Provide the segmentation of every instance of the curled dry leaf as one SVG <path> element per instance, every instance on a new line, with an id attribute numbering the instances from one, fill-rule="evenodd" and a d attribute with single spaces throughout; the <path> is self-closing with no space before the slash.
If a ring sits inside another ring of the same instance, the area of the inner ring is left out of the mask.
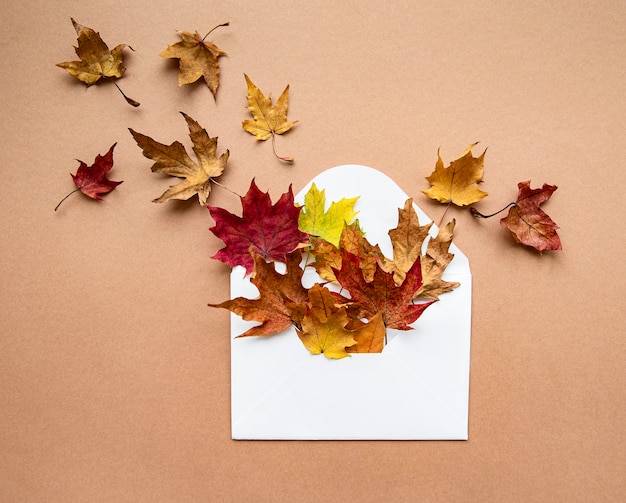
<path id="1" fill-rule="evenodd" d="M 423 191 L 428 197 L 443 203 L 449 203 L 459 206 L 465 206 L 476 202 L 486 197 L 487 193 L 478 189 L 478 183 L 482 182 L 484 167 L 484 158 L 486 150 L 476 159 L 471 152 L 476 143 L 469 146 L 461 157 L 451 162 L 448 167 L 444 167 L 443 161 L 438 151 L 438 158 L 434 172 L 426 180 L 431 184 L 431 188 Z"/>
<path id="2" fill-rule="evenodd" d="M 64 200 L 75 192 L 79 191 L 93 199 L 100 200 L 102 199 L 101 195 L 110 192 L 116 188 L 123 181 L 113 181 L 107 178 L 107 173 L 113 168 L 113 152 L 116 144 L 113 144 L 104 156 L 97 154 L 93 166 L 87 166 L 83 161 L 79 161 L 80 165 L 75 175 L 71 175 L 74 182 L 77 188 L 62 199 L 55 208 L 55 212 Z"/>
<path id="3" fill-rule="evenodd" d="M 126 70 L 123 64 L 123 50 L 127 47 L 133 49 L 125 44 L 118 44 L 113 50 L 109 50 L 108 46 L 101 38 L 99 34 L 92 29 L 81 25 L 71 18 L 78 37 L 78 45 L 75 51 L 80 60 L 60 63 L 56 65 L 64 69 L 71 75 L 87 85 L 90 86 L 102 79 L 117 79 L 122 78 Z M 138 102 L 126 96 L 115 82 L 114 82 L 128 103 L 135 107 L 140 106 Z"/>
<path id="4" fill-rule="evenodd" d="M 281 160 L 287 162 L 293 162 L 294 158 L 280 156 L 276 153 L 275 144 L 275 136 L 283 134 L 292 128 L 298 121 L 287 121 L 289 93 L 289 86 L 288 84 L 274 106 L 271 97 L 266 97 L 247 75 L 244 74 L 248 89 L 247 94 L 248 108 L 254 120 L 245 120 L 242 124 L 243 129 L 249 133 L 255 136 L 257 140 L 264 141 L 271 138 L 274 154 Z"/>
<path id="5" fill-rule="evenodd" d="M 175 141 L 169 145 L 162 144 L 145 135 L 128 128 L 134 139 L 142 150 L 145 157 L 155 161 L 151 171 L 165 174 L 183 179 L 180 183 L 172 186 L 158 198 L 152 201 L 159 203 L 171 200 L 186 200 L 197 194 L 200 204 L 205 205 L 211 191 L 211 182 L 223 173 L 229 157 L 228 149 L 218 158 L 216 154 L 218 138 L 210 136 L 194 119 L 181 112 L 187 123 L 197 162 L 193 161 L 186 152 L 185 148 L 179 141 Z"/>
<path id="6" fill-rule="evenodd" d="M 562 250 L 562 245 L 557 232 L 558 226 L 539 206 L 550 198 L 557 186 L 545 184 L 540 188 L 530 189 L 530 180 L 518 183 L 518 197 L 516 203 L 510 208 L 507 216 L 501 219 L 500 224 L 509 230 L 516 242 L 535 248 L 539 251 L 550 250 Z"/>
<path id="7" fill-rule="evenodd" d="M 207 36 L 218 27 L 229 26 L 228 21 L 215 27 L 202 38 L 197 31 L 193 33 L 186 31 L 179 32 L 181 41 L 169 46 L 159 54 L 162 58 L 179 59 L 178 87 L 195 82 L 202 77 L 215 98 L 219 84 L 220 71 L 218 58 L 227 54 L 210 41 L 206 40 Z"/>

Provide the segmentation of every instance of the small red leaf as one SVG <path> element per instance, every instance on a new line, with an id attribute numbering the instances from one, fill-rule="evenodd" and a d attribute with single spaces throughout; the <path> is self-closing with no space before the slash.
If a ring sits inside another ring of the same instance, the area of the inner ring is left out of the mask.
<path id="1" fill-rule="evenodd" d="M 113 168 L 113 152 L 116 145 L 115 142 L 104 156 L 97 154 L 93 166 L 87 166 L 83 161 L 79 161 L 80 165 L 75 175 L 70 174 L 77 188 L 60 201 L 55 210 L 56 211 L 62 202 L 74 192 L 79 190 L 84 194 L 91 198 L 98 200 L 102 199 L 101 195 L 110 192 L 116 188 L 123 181 L 113 181 L 107 178 L 107 173 Z"/>

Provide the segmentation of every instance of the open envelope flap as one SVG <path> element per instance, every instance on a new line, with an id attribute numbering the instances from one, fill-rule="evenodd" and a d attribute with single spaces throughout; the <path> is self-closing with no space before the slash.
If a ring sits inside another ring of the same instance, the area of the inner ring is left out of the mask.
<path id="1" fill-rule="evenodd" d="M 310 355 L 292 329 L 267 337 L 234 338 L 253 324 L 231 314 L 232 436 L 237 439 L 467 439 L 471 314 L 471 276 L 467 259 L 453 244 L 449 250 L 456 255 L 444 274 L 444 279 L 462 284 L 428 308 L 409 331 L 388 330 L 388 344 L 381 354 L 356 354 L 340 360 L 330 360 L 320 355 Z M 355 206 L 361 226 L 370 242 L 379 244 L 386 256 L 393 256 L 387 231 L 397 225 L 398 212 L 408 197 L 390 178 L 375 170 L 362 166 L 348 165 L 333 168 L 320 174 L 313 180 L 318 188 L 326 191 L 327 205 L 344 197 L 361 196 Z M 259 294 L 240 267 L 235 267 L 231 275 L 231 299 L 239 296 L 254 298 Z M 416 207 L 421 224 L 429 222 L 428 217 Z M 310 183 L 295 198 L 301 204 Z"/>

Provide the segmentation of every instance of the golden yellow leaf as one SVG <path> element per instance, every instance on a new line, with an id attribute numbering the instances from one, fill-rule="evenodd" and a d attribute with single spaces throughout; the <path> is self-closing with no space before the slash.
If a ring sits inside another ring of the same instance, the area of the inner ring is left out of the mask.
<path id="1" fill-rule="evenodd" d="M 298 335 L 305 347 L 309 350 L 311 354 L 324 354 L 327 358 L 334 359 L 338 359 L 349 356 L 345 348 L 352 346 L 356 343 L 352 333 L 344 328 L 349 320 L 345 309 L 341 309 L 331 314 L 325 320 L 321 320 L 314 312 L 309 311 L 302 321 L 302 330 L 296 330 Z"/>
<path id="2" fill-rule="evenodd" d="M 227 54 L 206 38 L 210 33 L 218 27 L 230 25 L 228 22 L 217 26 L 211 30 L 202 38 L 197 31 L 193 33 L 186 31 L 178 32 L 181 41 L 167 47 L 160 53 L 161 57 L 179 59 L 178 87 L 192 83 L 202 77 L 215 98 L 218 88 L 220 71 L 218 58 Z"/>
<path id="3" fill-rule="evenodd" d="M 472 144 L 466 150 L 461 157 L 451 162 L 449 166 L 445 168 L 438 150 L 438 158 L 434 172 L 426 180 L 431 184 L 431 188 L 423 191 L 428 197 L 443 203 L 450 203 L 460 206 L 472 204 L 486 197 L 487 193 L 478 189 L 478 183 L 482 181 L 484 166 L 484 158 L 486 150 L 477 158 L 473 157 L 471 150 L 477 144 Z"/>
<path id="4" fill-rule="evenodd" d="M 229 151 L 224 152 L 218 159 L 216 155 L 217 145 L 217 137 L 211 138 L 206 131 L 192 118 L 181 112 L 188 125 L 190 136 L 198 162 L 192 160 L 181 143 L 176 141 L 169 145 L 162 144 L 147 136 L 130 129 L 130 131 L 138 145 L 143 151 L 144 156 L 155 161 L 151 171 L 165 174 L 183 179 L 183 181 L 171 187 L 153 202 L 159 203 L 171 200 L 186 200 L 197 194 L 201 205 L 205 205 L 211 190 L 211 181 L 222 174 L 226 166 L 229 156 Z"/>
<path id="5" fill-rule="evenodd" d="M 266 97 L 254 83 L 250 79 L 248 75 L 244 74 L 248 89 L 247 93 L 248 108 L 254 120 L 247 120 L 243 121 L 242 126 L 244 130 L 255 136 L 257 140 L 265 141 L 271 137 L 275 155 L 280 159 L 287 162 L 293 162 L 293 158 L 289 157 L 282 157 L 277 154 L 275 148 L 275 135 L 279 135 L 284 133 L 291 129 L 298 121 L 287 121 L 289 93 L 289 84 L 285 89 L 274 106 L 271 97 Z"/>

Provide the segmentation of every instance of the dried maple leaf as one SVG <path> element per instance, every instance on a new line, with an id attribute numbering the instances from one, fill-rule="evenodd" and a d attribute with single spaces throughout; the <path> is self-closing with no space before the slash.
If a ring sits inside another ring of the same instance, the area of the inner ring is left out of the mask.
<path id="1" fill-rule="evenodd" d="M 346 326 L 353 334 L 356 344 L 346 349 L 348 353 L 380 353 L 384 348 L 385 343 L 386 331 L 381 312 L 377 314 L 366 323 L 358 319 L 352 321 Z"/>
<path id="2" fill-rule="evenodd" d="M 330 359 L 339 359 L 350 355 L 345 349 L 356 344 L 353 333 L 345 328 L 349 320 L 345 309 L 341 309 L 334 313 L 331 313 L 326 319 L 322 320 L 313 312 L 308 312 L 302 322 L 302 329 L 296 329 L 297 334 L 304 345 L 312 354 L 323 354 Z"/>
<path id="3" fill-rule="evenodd" d="M 448 251 L 453 237 L 453 233 L 455 225 L 454 219 L 445 226 L 440 228 L 436 237 L 430 239 L 428 242 L 426 253 L 421 256 L 422 276 L 423 283 L 416 293 L 414 298 L 426 298 L 434 300 L 439 300 L 439 295 L 451 291 L 461 284 L 457 282 L 451 282 L 443 280 L 442 276 L 446 268 L 455 256 Z"/>
<path id="4" fill-rule="evenodd" d="M 287 193 L 286 191 L 273 206 L 268 193 L 260 192 L 253 179 L 246 195 L 241 198 L 242 208 L 242 217 L 235 215 L 222 208 L 206 205 L 216 224 L 210 230 L 227 245 L 212 257 L 232 266 L 243 265 L 248 273 L 252 272 L 254 264 L 251 251 L 266 258 L 284 262 L 286 254 L 306 244 L 309 236 L 298 229 L 298 219 L 301 208 L 295 205 L 291 185 Z"/>
<path id="5" fill-rule="evenodd" d="M 183 179 L 183 181 L 171 187 L 158 198 L 153 201 L 159 203 L 171 200 L 186 200 L 197 194 L 201 205 L 205 205 L 211 190 L 211 182 L 223 173 L 229 157 L 228 150 L 217 159 L 217 137 L 211 138 L 206 131 L 192 118 L 181 112 L 187 123 L 194 151 L 198 162 L 193 161 L 187 153 L 184 147 L 178 140 L 169 145 L 160 143 L 147 136 L 128 128 L 146 158 L 156 161 L 151 168 L 153 172 L 162 173 Z"/>
<path id="6" fill-rule="evenodd" d="M 383 322 L 387 328 L 402 330 L 411 330 L 410 324 L 417 320 L 422 313 L 432 302 L 416 304 L 412 302 L 416 292 L 422 284 L 421 275 L 421 265 L 418 259 L 406 274 L 404 282 L 399 286 L 395 283 L 393 274 L 382 270 L 378 264 L 372 281 L 368 282 L 364 279 L 357 256 L 342 250 L 342 268 L 333 270 L 341 287 L 348 290 L 358 312 L 357 317 L 369 319 L 382 312 Z"/>
<path id="7" fill-rule="evenodd" d="M 260 255 L 254 255 L 254 274 L 251 278 L 251 282 L 259 289 L 259 296 L 256 300 L 240 297 L 217 304 L 209 304 L 210 307 L 225 308 L 247 320 L 261 322 L 259 326 L 252 327 L 237 337 L 256 336 L 263 336 L 280 332 L 292 325 L 292 315 L 284 300 L 295 303 L 303 303 L 308 299 L 307 290 L 300 284 L 303 271 L 300 267 L 301 255 L 300 249 L 286 255 L 286 271 L 284 275 L 276 272 L 274 263 L 268 262 Z"/>
<path id="8" fill-rule="evenodd" d="M 468 147 L 462 156 L 455 160 L 446 168 L 438 152 L 438 158 L 434 172 L 426 180 L 431 184 L 431 188 L 423 191 L 428 197 L 443 203 L 449 203 L 461 206 L 472 204 L 486 197 L 487 193 L 478 189 L 478 183 L 482 181 L 484 166 L 484 158 L 486 150 L 477 158 L 473 157 L 471 150 L 477 144 L 473 144 Z"/>
<path id="9" fill-rule="evenodd" d="M 179 59 L 178 87 L 195 82 L 202 77 L 215 98 L 219 84 L 219 77 L 220 71 L 218 58 L 227 54 L 205 38 L 218 27 L 229 26 L 228 21 L 213 28 L 202 38 L 197 31 L 193 33 L 185 31 L 179 32 L 181 41 L 167 47 L 160 53 L 160 57 Z"/>
<path id="10" fill-rule="evenodd" d="M 377 264 L 386 261 L 378 245 L 373 245 L 365 238 L 365 234 L 360 228 L 359 221 L 355 220 L 352 224 L 345 225 L 340 238 L 338 247 L 322 239 L 310 237 L 311 253 L 315 259 L 312 265 L 323 279 L 332 282 L 337 282 L 333 269 L 341 269 L 341 249 L 358 256 L 361 270 L 366 281 L 371 281 L 377 268 Z"/>
<path id="11" fill-rule="evenodd" d="M 518 183 L 518 197 L 516 203 L 510 208 L 507 216 L 501 219 L 501 225 L 509 229 L 516 242 L 535 248 L 539 251 L 548 250 L 562 250 L 562 244 L 556 231 L 559 227 L 539 206 L 550 198 L 558 186 L 543 184 L 541 189 L 531 189 L 529 180 Z"/>
<path id="12" fill-rule="evenodd" d="M 389 235 L 392 243 L 394 260 L 388 262 L 384 269 L 393 272 L 396 284 L 401 284 L 405 277 L 406 273 L 412 266 L 419 256 L 421 263 L 422 283 L 414 298 L 420 297 L 435 300 L 439 299 L 438 295 L 452 290 L 457 287 L 459 283 L 442 280 L 442 275 L 454 256 L 448 250 L 453 236 L 454 220 L 439 230 L 437 237 L 429 238 L 426 251 L 422 251 L 424 243 L 433 224 L 420 225 L 418 216 L 413 206 L 413 200 L 408 198 L 403 208 L 399 209 L 398 224 L 396 228 L 389 231 Z"/>
<path id="13" fill-rule="evenodd" d="M 401 284 L 404 280 L 406 273 L 421 254 L 422 245 L 430 230 L 432 223 L 420 226 L 418 215 L 413 207 L 413 199 L 407 199 L 403 208 L 399 208 L 398 213 L 398 224 L 396 228 L 392 229 L 388 233 L 390 237 L 393 249 L 393 261 L 390 268 L 394 274 L 394 278 L 397 284 Z"/>
<path id="14" fill-rule="evenodd" d="M 342 233 L 346 224 L 349 224 L 357 214 L 353 209 L 358 197 L 348 198 L 342 198 L 340 201 L 332 202 L 327 210 L 325 208 L 326 200 L 324 188 L 320 192 L 314 182 L 305 195 L 303 208 L 299 218 L 299 228 L 304 232 L 321 238 L 337 247 Z"/>
<path id="15" fill-rule="evenodd" d="M 288 84 L 274 106 L 273 107 L 271 97 L 266 97 L 254 83 L 244 74 L 248 89 L 247 94 L 248 108 L 254 120 L 247 120 L 243 121 L 242 126 L 244 130 L 255 136 L 257 140 L 264 141 L 271 138 L 274 154 L 281 160 L 287 162 L 293 162 L 294 158 L 279 156 L 275 148 L 275 135 L 279 135 L 284 133 L 291 129 L 298 121 L 287 121 L 289 90 Z"/>
<path id="16" fill-rule="evenodd" d="M 99 34 L 92 29 L 81 25 L 73 19 L 71 19 L 78 36 L 78 46 L 74 49 L 80 61 L 63 62 L 55 65 L 64 69 L 71 75 L 89 86 L 93 85 L 101 79 L 121 79 L 126 70 L 123 64 L 123 50 L 127 47 L 133 49 L 125 44 L 118 45 L 111 51 L 101 38 Z M 135 107 L 140 105 L 138 102 L 126 96 L 115 82 L 114 82 L 128 103 Z"/>
<path id="17" fill-rule="evenodd" d="M 66 198 L 75 192 L 80 191 L 91 198 L 98 200 L 103 199 L 100 195 L 110 192 L 116 188 L 123 181 L 113 181 L 107 178 L 107 173 L 113 168 L 113 152 L 116 144 L 115 142 L 104 156 L 97 154 L 93 166 L 87 166 L 83 161 L 79 161 L 80 165 L 75 175 L 71 175 L 74 182 L 77 188 L 62 199 L 55 208 L 55 212 Z"/>

